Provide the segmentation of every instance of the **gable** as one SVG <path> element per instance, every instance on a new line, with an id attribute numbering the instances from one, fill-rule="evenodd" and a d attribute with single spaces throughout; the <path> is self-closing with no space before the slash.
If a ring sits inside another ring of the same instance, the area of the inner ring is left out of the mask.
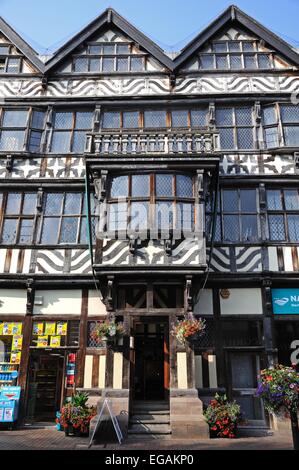
<path id="1" fill-rule="evenodd" d="M 42 72 L 44 68 L 43 64 L 39 59 L 36 52 L 0 17 L 0 75 L 7 74 L 34 73 L 38 73 Z"/>
<path id="2" fill-rule="evenodd" d="M 274 49 L 259 37 L 243 28 L 234 25 L 227 28 L 227 29 L 216 34 L 207 41 L 182 65 L 182 69 L 187 71 L 206 70 L 217 70 L 221 71 L 228 70 L 240 70 L 245 69 L 249 71 L 258 69 L 267 70 L 287 69 L 292 67 L 291 62 L 286 60 L 278 51 Z"/>
<path id="3" fill-rule="evenodd" d="M 240 10 L 236 6 L 231 6 L 188 44 L 174 60 L 175 65 L 175 69 L 192 70 L 223 70 L 232 69 L 236 70 L 245 69 L 253 70 L 260 69 L 274 69 L 289 68 L 299 64 L 299 55 L 291 46 L 266 28 Z M 221 58 L 221 54 L 228 56 Z M 232 61 L 229 59 L 232 54 Z"/>
<path id="4" fill-rule="evenodd" d="M 132 25 L 113 10 L 109 8 L 102 14 L 58 50 L 46 64 L 46 72 L 52 71 L 60 73 L 86 73 L 139 72 L 168 70 L 172 68 L 173 64 L 170 58 L 165 55 L 161 48 L 139 31 Z M 79 62 L 78 69 L 74 62 L 74 56 L 82 56 Z M 123 43 L 124 47 L 126 43 L 129 47 L 127 50 L 118 43 Z M 127 69 L 126 66 L 125 56 L 128 56 Z M 101 44 L 107 48 L 98 48 Z M 100 58 L 100 64 L 94 60 Z M 114 64 L 107 59 L 114 59 Z M 133 64 L 131 67 L 131 55 L 132 59 Z M 115 49 L 111 48 L 114 43 Z M 144 61 L 140 60 L 144 57 Z"/>
<path id="5" fill-rule="evenodd" d="M 10 42 L 3 34 L 0 34 L 0 77 L 4 74 L 34 73 L 38 71 L 37 70 L 21 52 L 17 47 Z"/>
<path id="6" fill-rule="evenodd" d="M 71 54 L 65 59 L 57 69 L 56 73 L 86 74 L 103 73 L 128 73 L 154 71 L 163 71 L 164 67 L 143 48 L 128 36 L 121 32 L 118 28 L 113 27 L 95 34 L 85 41 Z"/>

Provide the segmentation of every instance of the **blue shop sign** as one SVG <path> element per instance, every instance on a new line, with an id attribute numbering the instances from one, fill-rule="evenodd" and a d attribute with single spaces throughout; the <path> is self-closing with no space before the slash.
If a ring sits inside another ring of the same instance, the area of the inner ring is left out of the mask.
<path id="1" fill-rule="evenodd" d="M 272 289 L 272 294 L 273 314 L 299 314 L 299 289 Z"/>

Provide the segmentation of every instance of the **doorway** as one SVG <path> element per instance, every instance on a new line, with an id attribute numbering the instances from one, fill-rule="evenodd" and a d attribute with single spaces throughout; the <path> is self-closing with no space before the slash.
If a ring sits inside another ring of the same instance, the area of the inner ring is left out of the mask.
<path id="1" fill-rule="evenodd" d="M 63 388 L 63 376 L 65 357 L 64 352 L 55 351 L 55 353 L 48 351 L 37 351 L 31 353 L 30 357 L 28 377 L 28 394 L 26 418 L 29 421 L 55 421 L 56 412 L 60 410 Z"/>
<path id="2" fill-rule="evenodd" d="M 231 398 L 236 401 L 239 405 L 248 425 L 261 426 L 265 425 L 265 418 L 261 399 L 255 396 L 256 394 L 258 375 L 260 371 L 260 358 L 259 354 L 247 352 L 228 352 L 229 389 Z"/>
<path id="3" fill-rule="evenodd" d="M 168 323 L 159 321 L 137 321 L 134 327 L 134 360 L 133 375 L 134 379 L 133 386 L 133 399 L 138 400 L 147 401 L 164 400 L 168 398 L 169 386 L 169 369 L 168 346 Z"/>

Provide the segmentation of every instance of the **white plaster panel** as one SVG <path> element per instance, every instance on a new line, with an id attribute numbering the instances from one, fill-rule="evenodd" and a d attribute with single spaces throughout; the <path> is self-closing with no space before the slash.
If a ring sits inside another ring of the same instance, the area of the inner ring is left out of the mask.
<path id="1" fill-rule="evenodd" d="M 85 358 L 84 377 L 84 388 L 92 388 L 92 379 L 93 361 L 93 356 L 91 355 L 86 355 Z"/>
<path id="2" fill-rule="evenodd" d="M 277 248 L 275 247 L 270 247 L 268 248 L 269 262 L 269 270 L 272 271 L 277 271 L 279 270 L 277 252 Z"/>
<path id="3" fill-rule="evenodd" d="M 123 366 L 123 354 L 120 352 L 114 352 L 113 361 L 113 389 L 122 389 Z"/>
<path id="4" fill-rule="evenodd" d="M 257 288 L 242 288 L 238 289 L 234 288 L 229 290 L 230 294 L 228 299 L 223 299 L 220 295 L 220 301 L 221 313 L 230 315 L 235 314 L 263 314 L 262 301 L 261 290 Z"/>
<path id="5" fill-rule="evenodd" d="M 36 296 L 43 298 L 43 305 L 34 305 L 34 309 L 33 314 L 81 314 L 82 292 L 81 290 L 36 290 Z"/>
<path id="6" fill-rule="evenodd" d="M 101 316 L 105 316 L 107 313 L 105 305 L 101 299 L 101 297 L 100 299 L 101 293 L 96 290 L 89 290 L 88 295 L 88 316 L 92 315 L 93 316 L 97 315 Z"/>
<path id="7" fill-rule="evenodd" d="M 25 316 L 26 310 L 27 294 L 26 290 L 16 289 L 0 289 L 0 314 L 24 314 Z"/>
<path id="8" fill-rule="evenodd" d="M 195 314 L 208 315 L 213 315 L 213 304 L 212 289 L 206 289 L 200 292 L 200 294 L 199 301 L 194 303 L 194 312 Z"/>

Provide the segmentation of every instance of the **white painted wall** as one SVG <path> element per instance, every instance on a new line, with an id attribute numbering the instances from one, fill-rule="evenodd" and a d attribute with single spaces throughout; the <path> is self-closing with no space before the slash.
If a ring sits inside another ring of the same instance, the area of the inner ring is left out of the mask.
<path id="1" fill-rule="evenodd" d="M 88 315 L 96 315 L 103 316 L 107 314 L 106 308 L 103 302 L 101 301 L 100 297 L 101 293 L 96 290 L 89 290 L 88 295 Z"/>
<path id="2" fill-rule="evenodd" d="M 204 290 L 200 292 L 200 297 L 198 302 L 194 304 L 194 312 L 195 314 L 204 315 L 213 315 L 213 305 L 212 290 L 210 289 L 204 289 Z"/>
<path id="3" fill-rule="evenodd" d="M 26 290 L 16 289 L 0 289 L 0 314 L 24 314 L 25 316 L 26 310 L 27 294 Z"/>
<path id="4" fill-rule="evenodd" d="M 34 305 L 33 313 L 35 314 L 81 314 L 82 292 L 81 290 L 37 290 L 35 295 L 39 297 L 43 297 L 43 305 Z"/>
<path id="5" fill-rule="evenodd" d="M 230 295 L 228 299 L 223 299 L 220 295 L 220 302 L 221 314 L 227 315 L 240 314 L 263 314 L 262 304 L 262 300 L 261 291 L 259 288 L 242 288 L 238 289 L 234 288 L 233 289 L 229 289 Z"/>

